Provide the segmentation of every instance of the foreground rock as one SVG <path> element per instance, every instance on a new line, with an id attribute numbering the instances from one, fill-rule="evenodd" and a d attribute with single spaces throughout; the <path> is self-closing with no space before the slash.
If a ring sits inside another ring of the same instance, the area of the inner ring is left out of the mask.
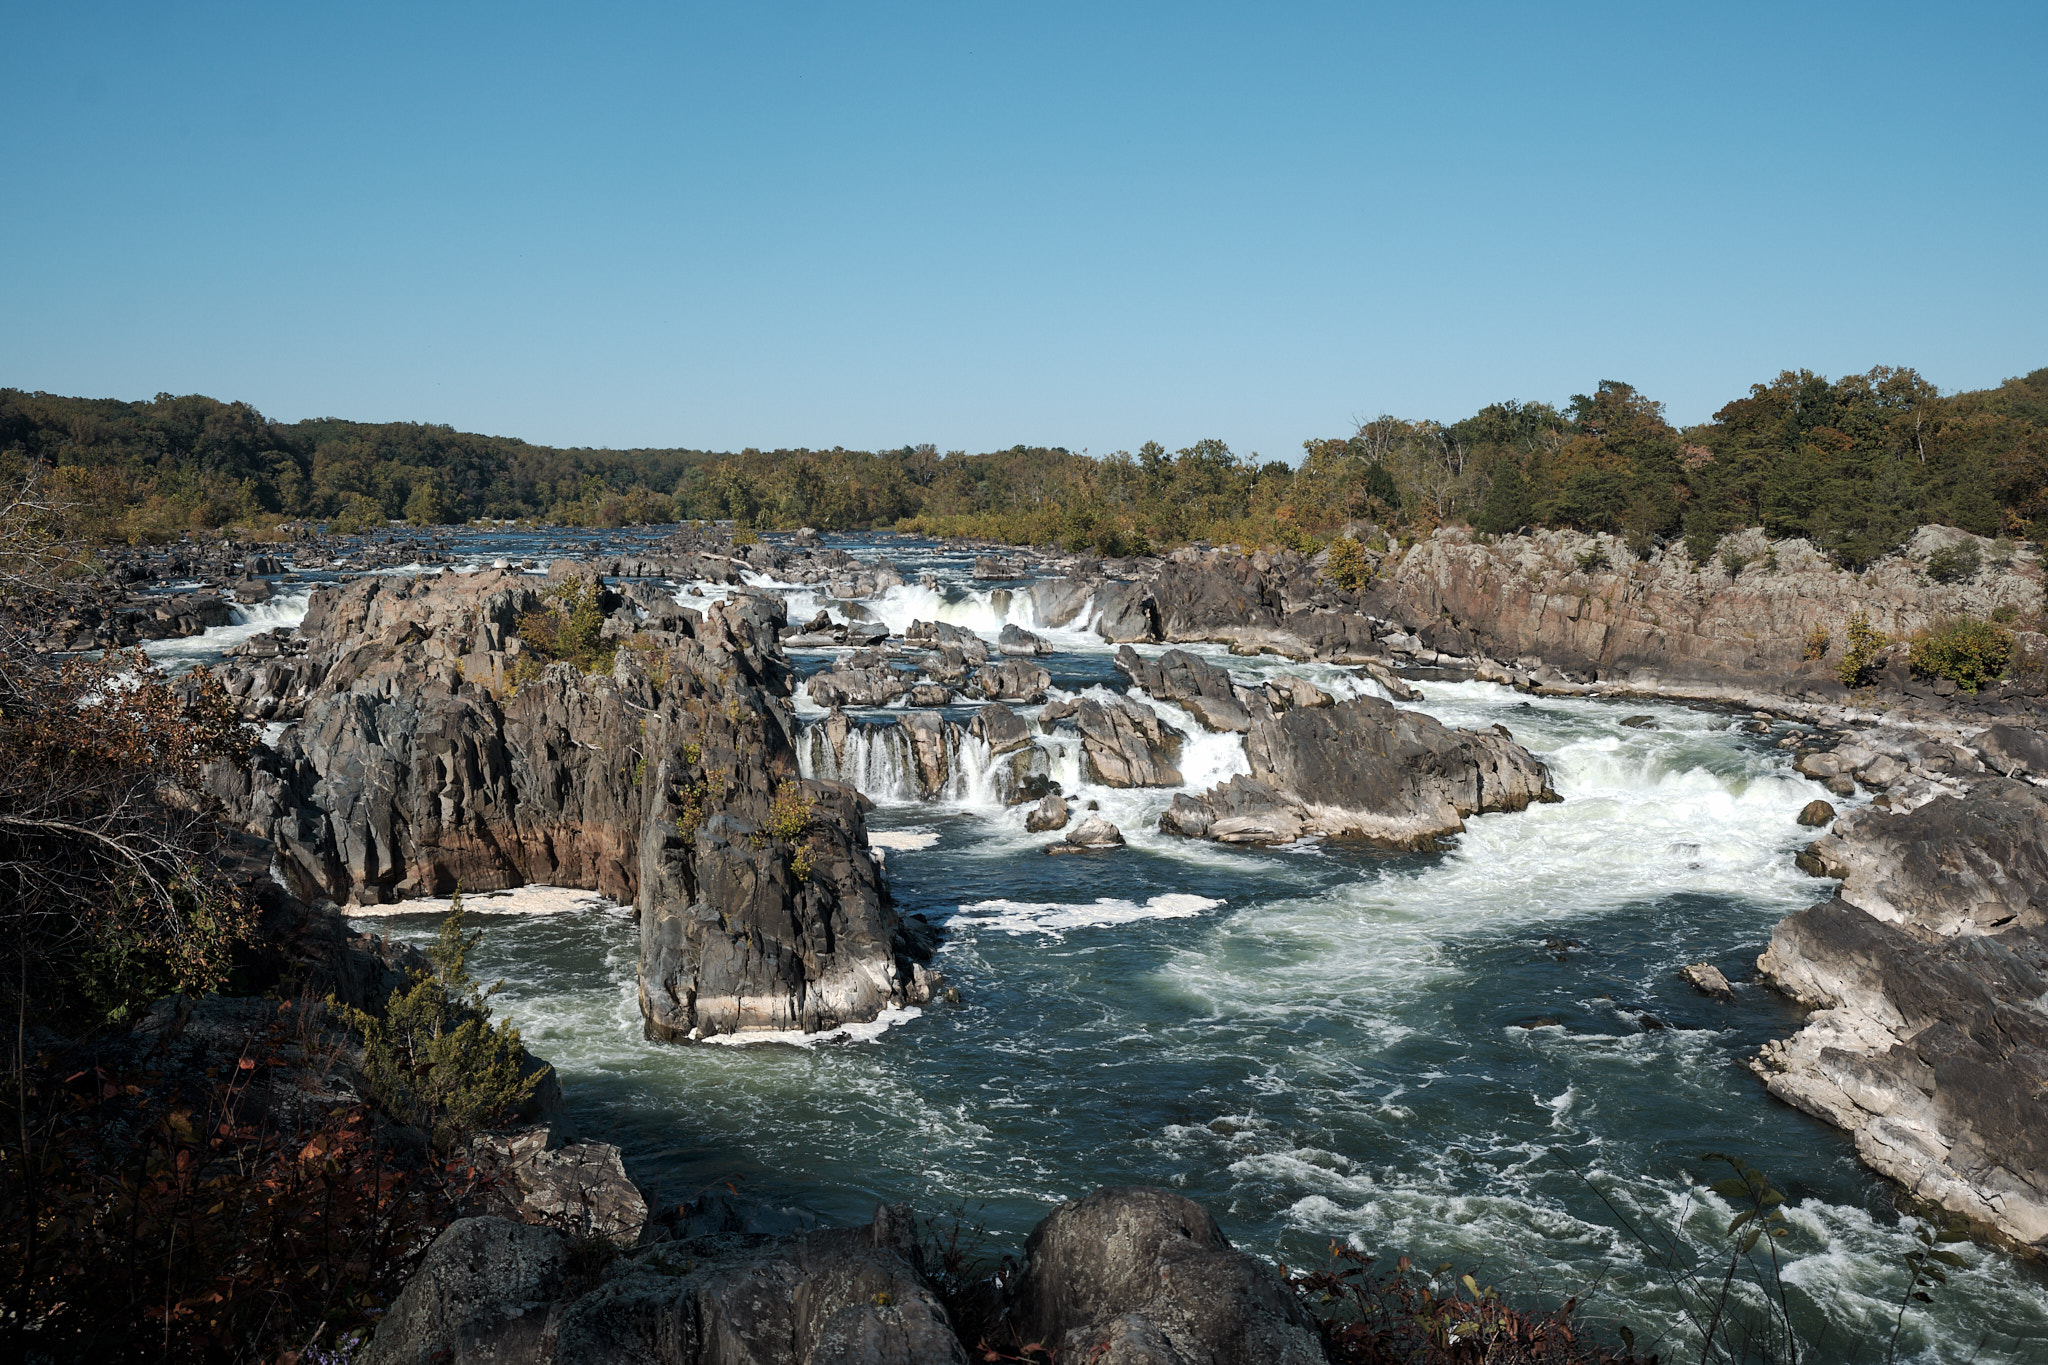
<path id="1" fill-rule="evenodd" d="M 1167 832 L 1228 842 L 1277 843 L 1308 835 L 1358 837 L 1395 848 L 1427 849 L 1464 828 L 1464 817 L 1479 813 L 1522 810 L 1532 803 L 1557 800 L 1546 767 L 1497 727 L 1488 732 L 1449 729 L 1431 717 L 1369 697 L 1328 706 L 1263 715 L 1253 723 L 1245 741 L 1251 773 L 1200 796 L 1178 796 L 1160 824 Z"/>
<path id="2" fill-rule="evenodd" d="M 1027 1243 L 1028 1266 L 1020 1288 L 1016 1316 L 1023 1340 L 1039 1340 L 1059 1351 L 1059 1359 L 1103 1359 L 1141 1365 L 1321 1365 L 1325 1358 L 1313 1323 L 1269 1267 L 1234 1249 L 1205 1208 L 1185 1197 L 1147 1187 L 1113 1187 L 1063 1205 L 1034 1230 Z"/>
<path id="3" fill-rule="evenodd" d="M 1869 807 L 1846 815 L 1812 853 L 1844 880 L 1838 897 L 1781 921 L 1758 965 L 1766 980 L 1815 1011 L 1792 1039 L 1768 1044 L 1752 1065 L 1775 1095 L 1852 1133 L 1861 1158 L 1923 1199 L 1974 1220 L 2023 1245 L 2048 1251 L 2048 1017 L 2040 1011 L 2048 983 L 2048 794 L 2019 782 L 1982 779 L 1963 798 L 1942 797 L 1901 815 Z"/>
<path id="4" fill-rule="evenodd" d="M 743 1231 L 733 1219 L 685 1219 L 673 1239 L 608 1259 L 593 1256 L 560 1231 L 489 1216 L 460 1220 L 437 1237 L 362 1356 L 371 1365 L 466 1365 L 515 1361 L 541 1365 L 605 1365 L 622 1360 L 674 1365 L 949 1365 L 970 1359 L 929 1279 L 908 1206 L 884 1206 L 867 1227 L 772 1234 Z M 1044 1341 L 1065 1358 L 1137 1365 L 1322 1365 L 1315 1326 L 1270 1267 L 1234 1249 L 1202 1206 L 1165 1190 L 1109 1187 L 1059 1207 L 1032 1232 L 1015 1292 L 999 1303 L 998 1340 Z"/>
<path id="5" fill-rule="evenodd" d="M 558 561 L 551 583 L 512 573 L 369 579 L 315 593 L 288 676 L 272 679 L 269 662 L 235 661 L 221 670 L 248 697 L 275 683 L 288 691 L 264 699 L 303 717 L 225 798 L 247 829 L 276 840 L 280 875 L 305 897 L 367 904 L 539 883 L 591 889 L 638 906 L 641 930 L 639 997 L 650 1036 L 673 1040 L 740 1031 L 822 1030 L 930 998 L 929 930 L 894 913 L 866 843 L 864 800 L 847 787 L 798 777 L 789 709 L 790 669 L 777 640 L 785 615 L 780 599 L 737 593 L 698 612 L 644 609 L 576 565 Z M 604 644 L 587 674 L 571 662 L 538 663 L 521 632 L 567 592 L 602 611 Z"/>

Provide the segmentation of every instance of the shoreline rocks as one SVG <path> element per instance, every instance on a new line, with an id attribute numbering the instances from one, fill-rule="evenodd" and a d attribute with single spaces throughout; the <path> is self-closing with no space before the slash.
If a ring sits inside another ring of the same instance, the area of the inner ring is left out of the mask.
<path id="1" fill-rule="evenodd" d="M 1844 882 L 1836 898 L 1782 920 L 1757 965 L 1765 980 L 1815 1012 L 1792 1038 L 1767 1044 L 1751 1065 L 1773 1095 L 1850 1133 L 1862 1160 L 1918 1197 L 1985 1226 L 2038 1254 L 2048 1245 L 2048 1020 L 2038 1003 L 2048 996 L 2048 792 L 1993 777 L 1977 782 L 1964 797 L 1940 797 L 1903 814 L 1870 807 L 1850 813 L 1814 850 Z"/>

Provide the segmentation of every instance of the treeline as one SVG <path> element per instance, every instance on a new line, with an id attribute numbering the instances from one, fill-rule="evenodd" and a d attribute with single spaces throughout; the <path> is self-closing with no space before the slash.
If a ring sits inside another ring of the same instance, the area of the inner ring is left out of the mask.
<path id="1" fill-rule="evenodd" d="M 153 540 L 196 529 L 287 518 L 320 519 L 347 531 L 398 518 L 422 524 L 499 518 L 604 526 L 728 517 L 746 527 L 842 530 L 878 527 L 1129 554 L 1198 541 L 1313 547 L 1362 520 L 1418 534 L 1457 521 L 1494 534 L 1544 525 L 1618 533 L 1639 550 L 1681 538 L 1703 560 L 1721 534 L 1747 525 L 1809 538 L 1852 567 L 1869 563 L 1926 521 L 1949 523 L 1979 534 L 2048 539 L 2048 368 L 1990 389 L 1944 395 L 1912 370 L 1883 367 L 1838 379 L 1790 370 L 1724 406 L 1704 425 L 1674 428 L 1659 403 L 1625 383 L 1607 380 L 1563 406 L 1507 400 L 1454 423 L 1379 416 L 1346 435 L 1306 441 L 1299 464 L 1241 456 L 1213 439 L 1171 452 L 1156 443 L 1098 458 L 1040 446 L 977 454 L 912 444 L 893 450 L 564 450 L 430 425 L 268 421 L 246 404 L 164 395 L 148 402 L 72 399 L 0 389 L 0 452 L 50 465 L 95 539 Z"/>
<path id="2" fill-rule="evenodd" d="M 194 530 L 234 525 L 254 527 L 292 518 L 332 522 L 349 531 L 401 518 L 422 525 L 487 518 L 533 518 L 580 525 L 674 520 L 672 490 L 704 452 L 559 449 L 454 430 L 444 425 L 318 419 L 288 424 L 271 421 L 246 403 L 164 394 L 145 402 L 81 399 L 0 388 L 0 455 L 39 462 L 53 471 L 52 485 L 74 507 L 77 533 L 98 541 L 161 541 Z"/>

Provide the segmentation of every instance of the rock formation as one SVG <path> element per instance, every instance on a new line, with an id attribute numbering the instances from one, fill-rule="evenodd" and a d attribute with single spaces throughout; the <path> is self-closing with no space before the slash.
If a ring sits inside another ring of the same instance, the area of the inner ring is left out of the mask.
<path id="1" fill-rule="evenodd" d="M 866 844 L 862 799 L 848 788 L 798 778 L 787 704 L 789 668 L 779 653 L 780 599 L 740 594 L 697 613 L 643 614 L 588 573 L 557 563 L 556 584 L 572 583 L 603 611 L 609 666 L 585 673 L 572 663 L 535 664 L 519 635 L 522 618 L 552 606 L 534 577 L 504 573 L 368 579 L 314 595 L 293 669 L 279 679 L 266 663 L 237 660 L 223 671 L 246 699 L 304 718 L 259 760 L 246 790 L 226 793 L 250 830 L 276 839 L 280 874 L 303 894 L 364 903 L 539 882 L 587 888 L 636 904 L 641 922 L 640 1000 L 650 1035 L 667 1039 L 760 1029 L 824 1029 L 928 998 L 930 932 L 895 915 Z M 283 698 L 264 691 L 276 680 L 291 689 Z"/>
<path id="2" fill-rule="evenodd" d="M 1369 697 L 1324 707 L 1268 712 L 1253 722 L 1245 742 L 1251 772 L 1200 796 L 1178 796 L 1160 824 L 1169 832 L 1230 842 L 1276 843 L 1309 834 L 1358 837 L 1395 848 L 1431 849 L 1443 837 L 1463 831 L 1465 815 L 1525 809 L 1532 802 L 1557 800 L 1545 767 L 1497 726 L 1492 733 L 1450 729 L 1428 716 Z"/>
<path id="3" fill-rule="evenodd" d="M 1773 1094 L 1852 1133 L 1862 1159 L 1921 1198 L 1973 1219 L 2022 1244 L 2048 1250 L 2048 1018 L 2040 1010 L 2048 991 L 2048 792 L 1993 777 L 1977 781 L 1964 797 L 1940 797 L 1901 815 L 1870 806 L 1844 816 L 1814 852 L 1844 879 L 1836 898 L 1782 920 L 1758 966 L 1768 981 L 1815 1011 L 1797 1035 L 1766 1046 L 1753 1065 Z"/>
<path id="4" fill-rule="evenodd" d="M 538 1365 L 603 1365 L 623 1359 L 677 1365 L 962 1365 L 970 1358 L 931 1283 L 908 1206 L 883 1206 L 867 1227 L 800 1231 L 785 1235 L 677 1227 L 673 1238 L 629 1249 L 595 1275 L 580 1265 L 564 1232 L 489 1216 L 465 1218 L 442 1231 L 381 1323 L 363 1358 L 370 1365 L 522 1361 Z M 1000 1340 L 1043 1341 L 1067 1358 L 1137 1365 L 1323 1365 L 1315 1324 L 1269 1267 L 1234 1249 L 1202 1206 L 1164 1190 L 1123 1186 L 1061 1205 L 1030 1234 L 1022 1276 L 1001 1303 Z"/>

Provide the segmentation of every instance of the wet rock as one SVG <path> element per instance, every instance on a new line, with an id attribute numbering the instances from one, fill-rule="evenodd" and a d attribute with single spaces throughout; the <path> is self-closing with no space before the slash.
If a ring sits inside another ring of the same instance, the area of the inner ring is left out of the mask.
<path id="1" fill-rule="evenodd" d="M 1111 643 L 1143 643 L 1159 639 L 1156 609 L 1145 586 L 1137 583 L 1105 583 L 1095 594 L 1097 613 L 1094 625 L 1096 632 Z"/>
<path id="2" fill-rule="evenodd" d="M 973 632 L 944 622 L 913 621 L 904 636 L 906 642 L 939 649 L 956 649 L 967 662 L 977 664 L 988 662 L 990 651 L 986 642 Z"/>
<path id="3" fill-rule="evenodd" d="M 1659 728 L 1657 721 L 1653 716 L 1639 714 L 1626 717 L 1621 720 L 1620 724 L 1625 727 L 1643 729 L 1655 729 Z"/>
<path id="4" fill-rule="evenodd" d="M 998 636 L 998 649 L 1003 655 L 1029 657 L 1051 652 L 1050 647 L 1039 637 L 1013 624 L 1004 624 Z"/>
<path id="5" fill-rule="evenodd" d="M 1030 832 L 1037 833 L 1063 829 L 1071 818 L 1068 806 L 1063 796 L 1056 794 L 1048 794 L 1025 817 L 1025 828 Z"/>
<path id="6" fill-rule="evenodd" d="M 1046 688 L 1050 685 L 1051 676 L 1045 669 L 1020 659 L 1012 659 L 982 667 L 972 677 L 972 687 L 982 695 L 990 699 L 1033 704 L 1044 700 Z"/>
<path id="7" fill-rule="evenodd" d="M 911 705 L 922 707 L 942 707 L 950 704 L 952 697 L 951 690 L 942 684 L 934 683 L 923 683 L 912 686 L 908 696 Z"/>
<path id="8" fill-rule="evenodd" d="M 1126 644 L 1116 655 L 1115 666 L 1152 697 L 1179 704 L 1209 730 L 1243 733 L 1251 728 L 1252 716 L 1245 703 L 1246 693 L 1237 687 L 1224 670 L 1182 650 L 1169 650 L 1156 660 L 1145 660 Z"/>
<path id="9" fill-rule="evenodd" d="M 1256 779 L 1240 775 L 1198 797 L 1181 793 L 1159 819 L 1162 832 L 1235 844 L 1267 845 L 1291 843 L 1299 839 L 1308 831 L 1310 816 L 1303 803 Z"/>
<path id="10" fill-rule="evenodd" d="M 1718 998 L 1733 999 L 1732 988 L 1723 973 L 1712 964 L 1698 963 L 1683 967 L 1680 974 L 1693 988 L 1702 994 Z"/>
<path id="11" fill-rule="evenodd" d="M 1219 821 L 1245 812 L 1230 809 L 1233 799 L 1259 802 L 1258 818 L 1269 820 L 1281 797 L 1299 809 L 1304 834 L 1360 837 L 1394 848 L 1432 848 L 1444 836 L 1462 831 L 1464 816 L 1485 811 L 1520 811 L 1533 802 L 1556 800 L 1546 767 L 1502 733 L 1452 730 L 1428 716 L 1373 698 L 1358 698 L 1326 708 L 1269 713 L 1254 723 L 1245 741 L 1253 786 L 1231 784 L 1200 797 L 1177 798 L 1172 814 L 1179 829 L 1205 828 L 1204 837 L 1217 837 Z"/>
<path id="12" fill-rule="evenodd" d="M 1034 740 L 1027 722 L 1008 707 L 999 702 L 992 702 L 978 709 L 968 724 L 968 732 L 988 745 L 991 755 L 1003 755 L 1032 745 Z"/>
<path id="13" fill-rule="evenodd" d="M 1836 810 L 1830 803 L 1817 799 L 1804 806 L 1797 817 L 1797 822 L 1802 826 L 1813 828 L 1823 828 L 1831 824 L 1836 817 Z"/>
<path id="14" fill-rule="evenodd" d="M 1083 847 L 1107 847 L 1122 846 L 1126 841 L 1120 830 L 1112 823 L 1098 816 L 1094 816 L 1085 820 L 1070 832 L 1067 842 Z"/>
<path id="15" fill-rule="evenodd" d="M 2022 783 L 1987 777 L 1961 797 L 1942 797 L 1901 815 L 1870 808 L 1852 811 L 1817 845 L 1844 881 L 1837 898 L 1782 920 L 1758 966 L 1765 980 L 1814 1011 L 1798 1034 L 1766 1046 L 1752 1065 L 1776 1096 L 1853 1134 L 1859 1157 L 1921 1198 L 1984 1224 L 2023 1245 L 2048 1250 L 2048 1132 L 2038 1096 L 2048 1081 L 2048 1022 L 2036 1004 L 2048 993 L 2048 795 Z"/>
<path id="16" fill-rule="evenodd" d="M 958 750 L 959 727 L 932 712 L 912 711 L 902 715 L 897 722 L 909 742 L 915 775 L 922 795 L 928 800 L 942 793 L 953 774 L 953 759 Z"/>
<path id="17" fill-rule="evenodd" d="M 1845 773 L 1828 778 L 1821 784 L 1832 794 L 1844 797 L 1854 796 L 1857 791 L 1857 785 L 1853 777 Z"/>
<path id="18" fill-rule="evenodd" d="M 808 683 L 809 694 L 814 703 L 826 707 L 883 707 L 906 695 L 912 687 L 911 678 L 896 669 L 882 666 L 865 668 L 838 667 L 812 676 Z"/>
<path id="19" fill-rule="evenodd" d="M 1061 1206 L 1035 1228 L 1027 1241 L 1027 1268 L 1020 1284 L 1015 1316 L 1022 1339 L 1044 1341 L 1066 1358 L 1211 1365 L 1322 1365 L 1325 1358 L 1312 1322 L 1268 1266 L 1233 1248 L 1204 1208 L 1181 1196 L 1148 1187 L 1109 1187 Z"/>
<path id="20" fill-rule="evenodd" d="M 1144 787 L 1179 786 L 1184 779 L 1175 764 L 1184 736 L 1162 722 L 1152 709 L 1123 697 L 1105 701 L 1085 697 L 1076 708 L 1074 721 L 1082 736 L 1083 765 L 1091 780 L 1110 787 Z"/>

